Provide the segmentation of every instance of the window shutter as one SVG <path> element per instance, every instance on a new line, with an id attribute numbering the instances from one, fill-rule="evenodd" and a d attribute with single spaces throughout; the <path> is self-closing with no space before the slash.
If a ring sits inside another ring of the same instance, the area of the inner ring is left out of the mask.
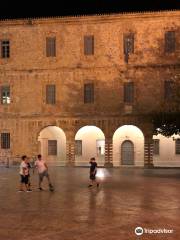
<path id="1" fill-rule="evenodd" d="M 132 33 L 124 35 L 124 54 L 130 54 L 134 53 L 134 35 L 135 34 Z"/>
<path id="2" fill-rule="evenodd" d="M 46 85 L 46 103 L 49 104 L 55 104 L 56 100 L 56 86 L 54 85 Z"/>
<path id="3" fill-rule="evenodd" d="M 89 84 L 85 84 L 84 87 L 84 103 L 93 103 L 94 101 L 94 84 L 92 83 L 87 83 Z"/>
<path id="4" fill-rule="evenodd" d="M 10 133 L 1 133 L 1 148 L 4 149 L 9 149 L 10 147 Z"/>
<path id="5" fill-rule="evenodd" d="M 159 155 L 159 144 L 160 140 L 158 139 L 154 139 L 153 142 L 154 147 L 153 145 L 153 151 L 154 155 Z"/>
<path id="6" fill-rule="evenodd" d="M 134 100 L 134 83 L 132 82 L 127 82 L 129 83 L 124 83 L 124 102 L 127 103 L 132 103 Z"/>
<path id="7" fill-rule="evenodd" d="M 175 52 L 175 31 L 169 31 L 165 33 L 165 52 L 167 53 L 171 53 Z"/>
<path id="8" fill-rule="evenodd" d="M 57 155 L 57 140 L 48 140 L 48 155 Z"/>
<path id="9" fill-rule="evenodd" d="M 82 155 L 82 140 L 75 140 L 75 155 L 80 156 Z"/>
<path id="10" fill-rule="evenodd" d="M 176 139 L 175 144 L 175 150 L 176 154 L 180 154 L 180 139 Z"/>
<path id="11" fill-rule="evenodd" d="M 1 57 L 4 58 L 9 58 L 10 56 L 10 41 L 8 40 L 2 40 L 1 43 Z"/>
<path id="12" fill-rule="evenodd" d="M 94 36 L 92 35 L 90 36 L 84 36 L 84 54 L 87 55 L 93 55 L 94 53 Z"/>
<path id="13" fill-rule="evenodd" d="M 56 55 L 56 38 L 54 37 L 50 37 L 46 38 L 46 56 L 49 57 L 55 57 Z"/>

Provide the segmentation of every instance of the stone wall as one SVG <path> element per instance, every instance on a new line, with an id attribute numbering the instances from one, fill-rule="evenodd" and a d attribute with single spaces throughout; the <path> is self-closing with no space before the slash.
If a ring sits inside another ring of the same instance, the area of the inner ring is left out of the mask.
<path id="1" fill-rule="evenodd" d="M 180 71 L 180 11 L 167 11 L 163 12 L 103 15 L 99 16 L 87 16 L 22 20 L 14 20 L 0 21 L 0 39 L 10 39 L 10 59 L 0 59 L 0 86 L 9 84 L 11 93 L 11 103 L 7 106 L 0 104 L 0 132 L 7 131 L 11 133 L 11 147 L 9 151 L 11 156 L 18 156 L 25 153 L 32 156 L 38 153 L 38 135 L 41 129 L 50 125 L 61 127 L 65 132 L 68 144 L 72 142 L 76 133 L 80 127 L 91 124 L 101 128 L 107 139 L 111 138 L 116 128 L 125 124 L 132 124 L 140 127 L 144 134 L 149 136 L 149 131 L 152 135 L 152 125 L 147 115 L 164 107 L 164 81 L 171 79 L 179 81 Z M 130 55 L 128 63 L 124 62 L 123 45 L 123 34 L 133 32 L 135 36 L 134 54 Z M 164 54 L 164 32 L 171 30 L 176 31 L 176 52 L 169 55 Z M 132 105 L 123 104 L 123 83 L 133 81 L 135 85 L 135 99 Z M 83 87 L 86 82 L 93 82 L 95 87 L 95 104 L 84 104 Z M 84 56 L 83 41 L 84 35 L 94 35 L 95 43 L 94 56 Z M 46 104 L 46 84 L 56 84 L 56 104 L 51 106 Z M 46 37 L 56 37 L 56 44 L 57 48 L 56 57 L 46 57 Z"/>

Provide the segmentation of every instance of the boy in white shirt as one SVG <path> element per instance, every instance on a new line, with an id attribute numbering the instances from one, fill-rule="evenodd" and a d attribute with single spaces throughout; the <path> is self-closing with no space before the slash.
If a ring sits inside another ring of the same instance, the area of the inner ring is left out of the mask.
<path id="1" fill-rule="evenodd" d="M 22 156 L 22 161 L 20 165 L 20 173 L 19 171 L 21 179 L 20 182 L 20 187 L 19 191 L 21 192 L 25 191 L 23 189 L 23 185 L 25 185 L 27 193 L 28 192 L 33 191 L 30 188 L 29 184 L 28 186 L 29 178 L 29 171 L 28 166 L 26 160 L 27 162 L 27 156 L 25 155 Z"/>

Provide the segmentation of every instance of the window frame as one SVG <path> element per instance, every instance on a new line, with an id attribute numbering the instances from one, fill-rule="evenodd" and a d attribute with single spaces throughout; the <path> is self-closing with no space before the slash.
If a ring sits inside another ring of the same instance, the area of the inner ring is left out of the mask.
<path id="1" fill-rule="evenodd" d="M 57 156 L 57 151 L 58 153 L 57 148 L 58 148 L 57 144 L 57 140 L 55 139 L 51 140 L 53 139 L 48 139 L 48 156 Z M 56 143 L 54 145 L 51 143 Z"/>
<path id="2" fill-rule="evenodd" d="M 10 132 L 1 132 L 1 149 L 10 149 L 11 147 L 11 139 Z"/>
<path id="3" fill-rule="evenodd" d="M 46 84 L 46 104 L 49 105 L 55 105 L 56 103 L 56 85 L 54 84 Z"/>
<path id="4" fill-rule="evenodd" d="M 175 31 L 171 30 L 173 31 L 166 31 L 164 35 L 164 51 L 166 54 L 170 54 L 175 53 L 176 49 L 176 35 Z"/>
<path id="5" fill-rule="evenodd" d="M 76 156 L 82 156 L 82 140 L 75 140 L 75 154 Z M 81 144 L 79 145 L 79 143 Z M 80 146 L 80 147 L 79 147 Z"/>
<path id="6" fill-rule="evenodd" d="M 94 35 L 84 35 L 84 55 L 87 56 L 92 56 L 94 55 L 95 45 L 95 40 Z"/>
<path id="7" fill-rule="evenodd" d="M 46 57 L 56 57 L 56 37 L 46 37 Z"/>
<path id="8" fill-rule="evenodd" d="M 2 85 L 0 89 L 1 99 L 1 104 L 4 105 L 9 105 L 11 102 L 11 96 L 10 85 Z M 5 92 L 5 97 L 4 95 Z"/>
<path id="9" fill-rule="evenodd" d="M 124 82 L 123 88 L 124 90 L 124 99 L 123 99 L 125 104 L 132 104 L 134 103 L 135 93 L 135 85 L 133 81 L 129 82 Z"/>
<path id="10" fill-rule="evenodd" d="M 160 155 L 160 139 L 153 139 L 153 155 Z M 158 143 L 158 144 L 157 145 L 157 143 Z"/>
<path id="11" fill-rule="evenodd" d="M 94 83 L 84 83 L 84 104 L 93 104 L 94 102 L 94 91 L 95 93 L 94 87 Z M 88 88 L 89 86 L 89 90 Z M 89 97 L 88 95 L 89 93 Z"/>
<path id="12" fill-rule="evenodd" d="M 8 39 L 2 39 L 1 41 L 0 39 L 1 47 L 1 57 L 2 59 L 6 59 L 10 58 L 10 40 Z"/>
<path id="13" fill-rule="evenodd" d="M 176 155 L 180 155 L 180 138 L 177 138 L 175 141 L 175 153 Z"/>

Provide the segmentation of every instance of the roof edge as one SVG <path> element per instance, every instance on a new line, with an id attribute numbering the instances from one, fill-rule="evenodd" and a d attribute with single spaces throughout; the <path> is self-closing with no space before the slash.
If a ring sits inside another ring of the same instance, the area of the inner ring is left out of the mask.
<path id="1" fill-rule="evenodd" d="M 168 13 L 175 12 L 179 12 L 180 14 L 180 10 L 178 9 L 169 9 L 167 10 L 157 10 L 137 11 L 132 11 L 116 12 L 104 13 L 86 14 L 81 14 L 67 15 L 61 16 L 63 15 L 57 16 L 46 16 L 34 17 L 30 17 L 8 18 L 0 19 L 0 22 L 7 22 L 24 21 L 42 20 L 57 19 L 72 19 L 94 17 L 105 16 L 103 17 L 113 16 L 117 16 L 124 15 L 131 16 L 139 14 L 142 15 L 149 15 L 154 13 L 155 14 Z"/>

